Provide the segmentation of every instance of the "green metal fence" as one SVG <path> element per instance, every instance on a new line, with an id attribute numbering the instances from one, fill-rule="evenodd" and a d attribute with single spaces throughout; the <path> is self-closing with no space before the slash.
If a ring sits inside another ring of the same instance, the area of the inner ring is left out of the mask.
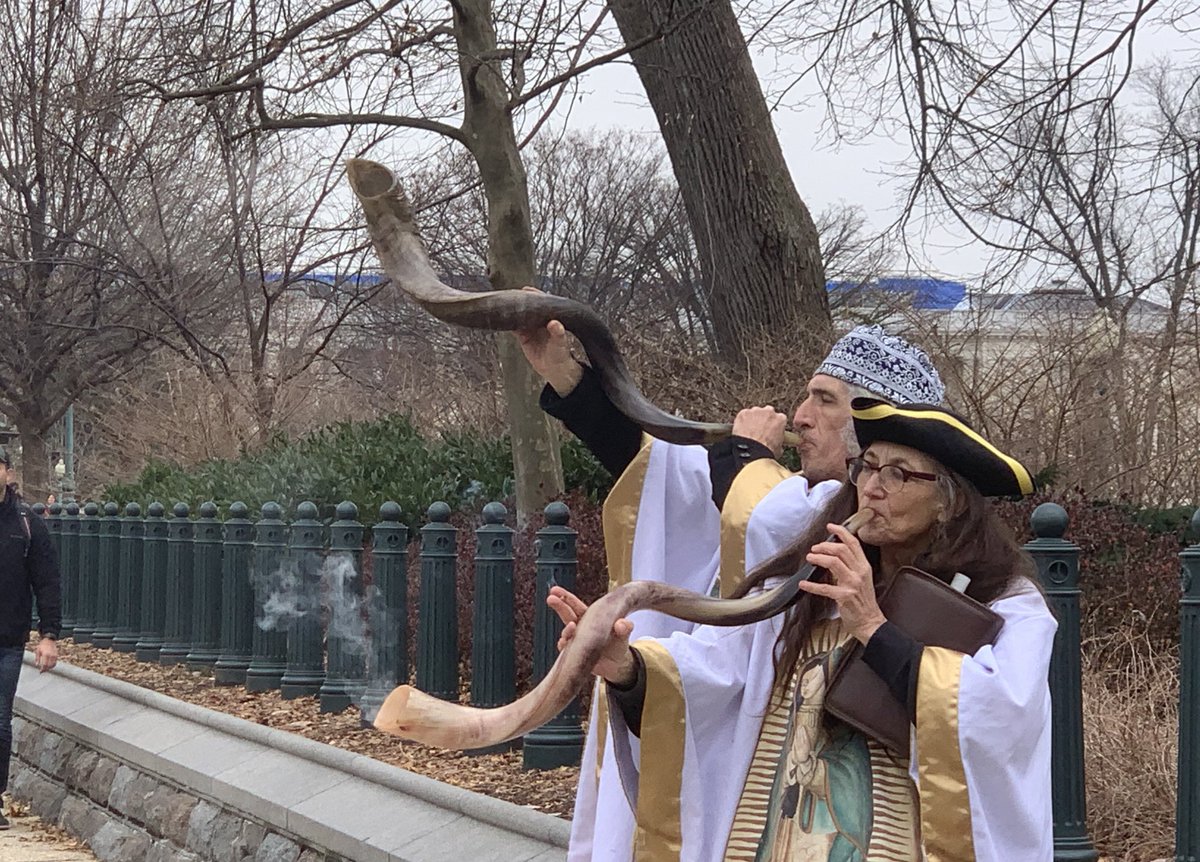
<path id="1" fill-rule="evenodd" d="M 203 503 L 195 520 L 183 504 L 176 504 L 169 519 L 155 502 L 144 517 L 138 504 L 113 504 L 39 508 L 62 561 L 69 626 L 80 642 L 134 653 L 138 659 L 214 671 L 216 682 L 259 690 L 279 688 L 285 698 L 318 697 L 324 711 L 359 706 L 366 722 L 393 686 L 409 681 L 410 670 L 418 687 L 444 699 L 460 699 L 458 640 L 458 533 L 445 502 L 429 506 L 415 557 L 419 609 L 413 662 L 408 655 L 408 534 L 396 503 L 384 504 L 370 529 L 359 522 L 357 506 L 345 500 L 328 526 L 319 521 L 317 505 L 302 502 L 289 524 L 277 503 L 266 504 L 254 523 L 244 503 L 233 503 L 222 520 L 214 503 Z M 537 537 L 538 557 L 534 572 L 517 571 L 513 557 L 514 534 L 504 507 L 494 502 L 483 509 L 484 523 L 476 532 L 470 702 L 483 708 L 508 703 L 516 694 L 513 586 L 521 577 L 535 580 L 533 667 L 536 682 L 552 665 L 561 623 L 543 604 L 550 585 L 575 586 L 576 537 L 566 505 L 551 503 Z M 1079 547 L 1069 541 L 1067 512 L 1048 502 L 1032 513 L 1030 551 L 1058 624 L 1050 674 L 1053 709 L 1053 786 L 1056 860 L 1094 860 L 1098 857 L 1086 831 L 1080 666 Z M 1200 861 L 1200 542 L 1181 552 L 1181 697 L 1178 774 L 1177 862 Z M 583 743 L 578 704 L 574 703 L 524 740 L 524 763 L 531 769 L 578 763 Z M 1193 537 L 1200 541 L 1200 510 L 1191 522 Z"/>

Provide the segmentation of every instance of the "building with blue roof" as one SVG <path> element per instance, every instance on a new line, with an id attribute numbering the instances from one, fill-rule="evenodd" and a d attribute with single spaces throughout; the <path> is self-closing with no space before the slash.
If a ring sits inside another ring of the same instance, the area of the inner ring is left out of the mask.
<path id="1" fill-rule="evenodd" d="M 967 295 L 966 283 L 941 278 L 917 276 L 887 276 L 864 282 L 849 280 L 829 280 L 826 285 L 831 301 L 835 304 L 859 305 L 866 298 L 872 303 L 893 299 L 902 301 L 914 309 L 940 311 L 953 310 L 963 302 Z"/>

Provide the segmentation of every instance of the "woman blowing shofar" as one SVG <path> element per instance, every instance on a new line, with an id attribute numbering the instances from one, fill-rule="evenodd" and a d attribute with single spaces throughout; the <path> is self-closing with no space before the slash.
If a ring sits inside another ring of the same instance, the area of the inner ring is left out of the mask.
<path id="1" fill-rule="evenodd" d="M 948 410 L 921 405 L 894 406 L 860 398 L 854 402 L 854 428 L 864 453 L 848 462 L 849 482 L 830 503 L 825 516 L 799 543 L 812 546 L 807 558 L 826 573 L 801 587 L 812 596 L 782 617 L 738 628 L 700 627 L 691 633 L 628 643 L 629 622 L 619 620 L 595 672 L 610 682 L 610 739 L 638 819 L 632 847 L 572 848 L 571 859 L 796 860 L 887 862 L 906 860 L 1049 861 L 1052 857 L 1048 667 L 1056 624 L 1035 582 L 1033 565 L 984 498 L 1031 493 L 1034 485 L 1026 468 L 996 449 Z M 971 578 L 966 594 L 992 608 L 1004 621 L 996 642 L 969 656 L 916 642 L 883 617 L 876 590 L 904 565 L 913 565 L 947 581 L 960 572 Z M 840 655 L 856 641 L 865 645 L 864 659 L 906 708 L 914 729 L 909 751 L 897 753 L 822 711 L 826 685 Z M 547 601 L 565 622 L 561 646 L 569 642 L 586 605 L 557 587 Z M 837 524 L 860 507 L 876 512 L 855 537 Z M 739 592 L 754 592 L 764 585 L 752 571 Z M 822 541 L 828 531 L 840 541 Z"/>

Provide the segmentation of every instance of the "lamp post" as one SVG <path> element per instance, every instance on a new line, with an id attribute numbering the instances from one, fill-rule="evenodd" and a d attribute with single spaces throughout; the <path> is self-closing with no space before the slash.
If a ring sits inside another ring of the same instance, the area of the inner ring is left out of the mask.
<path id="1" fill-rule="evenodd" d="M 62 463 L 63 471 L 61 478 L 61 498 L 64 504 L 75 500 L 74 430 L 74 412 L 73 404 L 68 406 L 63 421 L 64 454 Z"/>

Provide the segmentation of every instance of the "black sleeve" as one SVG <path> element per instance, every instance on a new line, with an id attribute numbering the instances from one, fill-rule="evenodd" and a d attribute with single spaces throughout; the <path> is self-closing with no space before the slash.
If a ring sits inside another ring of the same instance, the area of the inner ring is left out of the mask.
<path id="1" fill-rule="evenodd" d="M 641 447 L 642 435 L 641 428 L 617 410 L 600 385 L 598 376 L 590 366 L 582 365 L 583 375 L 577 386 L 563 398 L 548 384 L 542 391 L 539 404 L 546 413 L 562 421 L 569 431 L 580 440 L 612 475 L 619 476 L 634 459 Z"/>
<path id="2" fill-rule="evenodd" d="M 50 540 L 47 528 L 41 517 L 29 515 L 30 541 L 26 562 L 30 583 L 37 601 L 38 617 L 38 630 L 42 637 L 58 638 L 61 631 L 61 580 L 56 554 Z"/>
<path id="3" fill-rule="evenodd" d="M 636 675 L 635 680 L 629 687 L 620 687 L 613 683 L 609 682 L 607 688 L 616 704 L 620 710 L 626 724 L 634 735 L 640 737 L 640 728 L 646 692 L 647 677 L 645 667 L 641 657 L 637 650 L 630 648 L 636 662 Z"/>
<path id="4" fill-rule="evenodd" d="M 739 436 L 733 436 L 709 447 L 708 456 L 712 489 L 712 498 L 718 509 L 722 509 L 733 482 L 739 472 L 750 462 L 764 458 L 774 459 L 774 455 L 768 447 L 756 440 Z"/>
<path id="5" fill-rule="evenodd" d="M 912 638 L 890 622 L 885 622 L 871 637 L 863 652 L 863 658 L 866 664 L 888 684 L 889 689 L 899 702 L 906 706 L 910 721 L 915 721 L 916 691 L 921 657 L 924 647 L 922 643 Z"/>

